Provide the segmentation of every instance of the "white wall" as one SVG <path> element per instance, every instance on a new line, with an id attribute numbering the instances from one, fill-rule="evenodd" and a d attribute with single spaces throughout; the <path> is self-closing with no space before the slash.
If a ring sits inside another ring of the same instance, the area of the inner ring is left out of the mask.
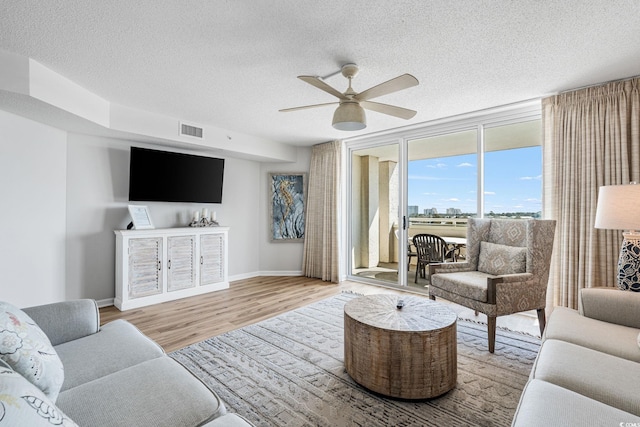
<path id="1" fill-rule="evenodd" d="M 260 270 L 263 275 L 267 275 L 275 273 L 297 275 L 301 273 L 303 252 L 303 242 L 280 242 L 274 243 L 270 242 L 269 203 L 270 193 L 268 175 L 271 172 L 309 172 L 311 153 L 311 147 L 297 147 L 297 161 L 293 163 L 263 163 L 261 167 L 261 192 L 259 218 L 260 224 Z"/>
<path id="2" fill-rule="evenodd" d="M 113 139 L 68 133 L 0 110 L 0 199 L 3 205 L 0 211 L 0 270 L 4 273 L 0 288 L 0 299 L 24 306 L 77 298 L 90 298 L 106 302 L 115 296 L 115 238 L 113 230 L 126 228 L 130 220 L 127 209 L 129 150 L 130 145 L 157 148 L 150 145 Z M 222 204 L 162 203 L 147 203 L 156 228 L 187 226 L 193 211 L 205 207 L 215 211 L 220 225 L 229 226 L 229 274 L 231 280 L 263 274 L 290 274 L 301 271 L 302 243 L 269 243 L 267 172 L 308 172 L 311 149 L 300 147 L 296 163 L 265 163 L 226 157 Z"/>
<path id="3" fill-rule="evenodd" d="M 22 306 L 41 304 L 66 299 L 70 293 L 66 287 L 65 270 L 66 133 L 0 110 L 0 270 L 2 274 L 0 281 L 0 299 Z"/>
<path id="4" fill-rule="evenodd" d="M 149 147 L 150 145 L 83 135 L 70 134 L 68 140 L 67 227 L 67 285 L 80 297 L 87 297 L 99 300 L 114 298 L 115 237 L 113 229 L 125 229 L 130 220 L 127 208 L 128 202 L 129 150 L 131 145 Z M 260 163 L 228 157 L 225 161 L 225 171 L 222 204 L 146 202 L 155 228 L 186 227 L 191 220 L 193 211 L 206 207 L 211 211 L 216 211 L 218 223 L 231 228 L 229 235 L 229 276 L 233 280 L 234 276 L 249 277 L 257 274 L 259 254 L 254 250 L 259 227 L 255 213 L 259 208 Z"/>

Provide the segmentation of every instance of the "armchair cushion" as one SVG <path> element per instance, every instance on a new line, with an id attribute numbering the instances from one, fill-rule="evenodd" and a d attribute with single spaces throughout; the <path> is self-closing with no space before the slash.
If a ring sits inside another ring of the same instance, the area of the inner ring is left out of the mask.
<path id="1" fill-rule="evenodd" d="M 16 371 L 41 390 L 49 398 L 55 402 L 64 381 L 64 370 L 62 362 L 46 335 L 34 321 L 22 310 L 6 302 L 0 302 L 0 358 Z"/>
<path id="2" fill-rule="evenodd" d="M 460 272 L 455 272 L 444 274 L 435 274 L 431 276 L 431 284 L 436 287 L 447 291 L 476 301 L 487 302 L 487 278 L 493 277 L 485 273 L 477 271 L 464 271 Z"/>
<path id="3" fill-rule="evenodd" d="M 481 241 L 478 265 L 478 271 L 493 275 L 499 275 L 523 273 L 526 271 L 526 247 L 517 247 L 498 244 Z"/>

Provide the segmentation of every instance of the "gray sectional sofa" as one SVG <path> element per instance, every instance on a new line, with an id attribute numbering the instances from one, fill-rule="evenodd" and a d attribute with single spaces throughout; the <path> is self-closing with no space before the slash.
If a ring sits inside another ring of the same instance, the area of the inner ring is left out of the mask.
<path id="1" fill-rule="evenodd" d="M 523 393 L 512 424 L 515 427 L 540 426 L 587 426 L 640 427 L 640 294 L 615 288 L 590 288 L 580 290 L 579 311 L 561 307 L 555 308 L 550 317 L 543 335 L 542 345 Z"/>
<path id="2" fill-rule="evenodd" d="M 100 327 L 99 312 L 94 300 L 76 300 L 28 308 L 17 314 L 18 308 L 3 305 L 4 327 L 1 331 L 0 351 L 3 361 L 0 367 L 0 426 L 3 418 L 11 425 L 35 425 L 42 418 L 60 425 L 99 426 L 172 426 L 249 426 L 249 422 L 234 414 L 228 413 L 218 396 L 180 364 L 165 354 L 162 348 L 125 320 L 117 320 Z M 30 342 L 27 338 L 38 332 L 38 327 L 44 332 L 55 352 L 46 349 L 46 344 Z M 57 365 L 56 354 L 63 367 L 63 380 L 60 385 L 57 376 L 60 370 Z M 19 373 L 29 379 L 29 383 L 15 385 L 20 378 Z M 48 374 L 57 384 L 42 384 Z M 17 394 L 14 400 L 1 398 L 13 392 Z M 37 349 L 37 355 L 27 355 L 27 349 Z M 29 418 L 35 414 L 40 418 Z"/>

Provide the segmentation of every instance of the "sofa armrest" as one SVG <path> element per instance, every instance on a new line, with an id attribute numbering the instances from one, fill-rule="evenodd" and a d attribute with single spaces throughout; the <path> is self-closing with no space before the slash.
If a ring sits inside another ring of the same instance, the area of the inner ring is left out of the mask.
<path id="1" fill-rule="evenodd" d="M 45 333 L 54 346 L 93 334 L 98 332 L 100 327 L 99 311 L 96 302 L 90 299 L 81 299 L 31 307 L 23 309 L 36 323 Z"/>
<path id="2" fill-rule="evenodd" d="M 584 288 L 580 290 L 579 296 L 579 313 L 586 317 L 620 325 L 640 329 L 640 293 L 629 291 L 623 291 L 617 288 L 611 287 L 596 287 L 594 288 Z"/>

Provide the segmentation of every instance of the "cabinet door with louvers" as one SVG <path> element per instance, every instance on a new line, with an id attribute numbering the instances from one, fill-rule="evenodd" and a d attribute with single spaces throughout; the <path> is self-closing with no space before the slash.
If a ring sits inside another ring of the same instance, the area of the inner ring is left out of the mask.
<path id="1" fill-rule="evenodd" d="M 185 236 L 169 236 L 167 239 L 167 288 L 168 292 L 195 287 L 196 268 L 194 264 L 195 250 L 195 246 L 196 240 L 194 235 L 189 235 Z"/>
<path id="2" fill-rule="evenodd" d="M 162 237 L 152 238 L 134 238 L 129 240 L 129 255 L 128 259 L 129 263 L 129 288 L 128 290 L 129 298 L 136 298 L 163 293 L 162 266 Z"/>
<path id="3" fill-rule="evenodd" d="M 224 234 L 206 234 L 201 236 L 200 247 L 200 285 L 207 285 L 224 281 Z"/>

